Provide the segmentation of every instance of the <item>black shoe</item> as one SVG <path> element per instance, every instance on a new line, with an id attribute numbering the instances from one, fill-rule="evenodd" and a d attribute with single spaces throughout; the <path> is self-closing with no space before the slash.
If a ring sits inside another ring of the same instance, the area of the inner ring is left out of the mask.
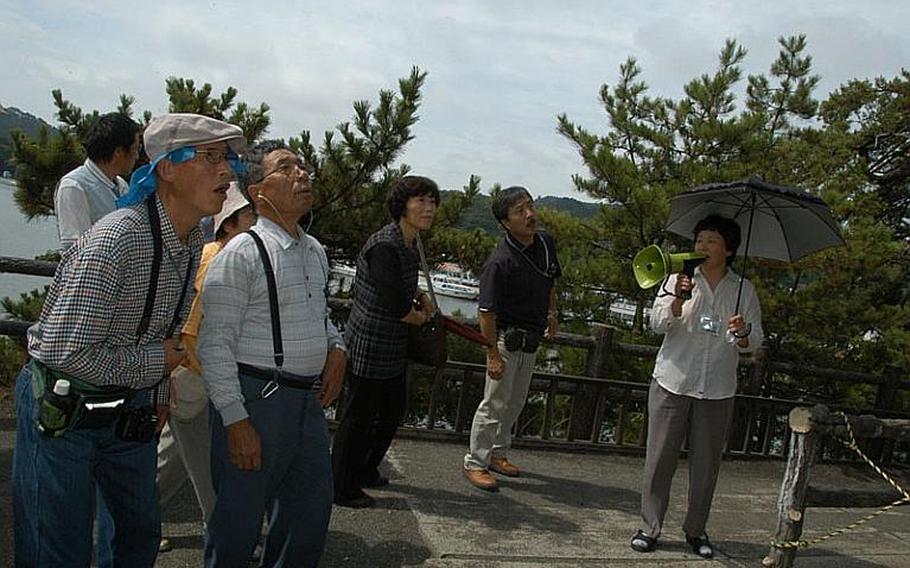
<path id="1" fill-rule="evenodd" d="M 642 530 L 638 530 L 636 534 L 631 538 L 630 545 L 633 550 L 644 553 L 653 551 L 656 547 L 657 543 L 657 539 L 653 537 L 646 535 Z"/>
<path id="2" fill-rule="evenodd" d="M 349 496 L 336 495 L 334 498 L 334 504 L 339 506 L 358 509 L 375 507 L 375 499 L 364 493 L 359 494 L 361 495 Z"/>
<path id="3" fill-rule="evenodd" d="M 706 533 L 701 537 L 691 537 L 686 534 L 686 541 L 690 546 L 694 554 L 706 559 L 710 559 L 714 557 L 715 553 L 714 545 L 710 541 Z"/>
<path id="4" fill-rule="evenodd" d="M 378 488 L 387 486 L 390 482 L 388 478 L 377 473 L 377 476 L 373 478 L 369 479 L 362 479 L 360 482 L 361 487 L 368 488 Z"/>

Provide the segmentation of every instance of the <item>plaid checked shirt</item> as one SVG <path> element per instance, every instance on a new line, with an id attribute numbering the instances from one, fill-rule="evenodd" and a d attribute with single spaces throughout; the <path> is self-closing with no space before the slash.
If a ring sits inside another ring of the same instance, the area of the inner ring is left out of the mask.
<path id="1" fill-rule="evenodd" d="M 357 269 L 353 290 L 353 303 L 350 315 L 347 321 L 345 338 L 348 346 L 351 372 L 359 377 L 374 379 L 389 379 L 403 374 L 407 367 L 407 347 L 409 326 L 400 320 L 401 314 L 382 299 L 378 283 L 371 273 L 368 256 L 373 248 L 381 244 L 391 244 L 399 256 L 401 272 L 400 288 L 406 297 L 414 297 L 418 284 L 418 257 L 415 251 L 405 246 L 400 228 L 397 223 L 390 223 L 375 233 L 369 238 L 358 256 Z"/>
<path id="2" fill-rule="evenodd" d="M 174 315 L 184 283 L 188 262 L 198 267 L 203 241 L 202 233 L 198 226 L 189 233 L 186 246 L 181 243 L 161 203 L 156 197 L 155 202 L 160 216 L 163 245 L 157 292 L 148 329 L 140 338 L 136 333 L 142 314 L 150 281 L 154 244 L 147 210 L 144 203 L 115 211 L 103 218 L 65 253 L 58 267 L 38 322 L 27 331 L 29 354 L 51 368 L 100 386 L 115 386 L 142 389 L 161 385 L 157 390 L 157 404 L 168 404 L 168 382 L 164 380 L 164 357 L 163 340 Z M 180 322 L 186 320 L 194 295 L 191 279 L 180 315 Z"/>

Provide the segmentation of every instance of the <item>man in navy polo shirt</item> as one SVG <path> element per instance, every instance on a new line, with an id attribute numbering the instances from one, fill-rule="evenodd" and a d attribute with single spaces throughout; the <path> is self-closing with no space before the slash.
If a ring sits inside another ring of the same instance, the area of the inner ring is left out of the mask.
<path id="1" fill-rule="evenodd" d="M 506 233 L 485 264 L 480 281 L 479 313 L 481 330 L 492 346 L 487 348 L 487 369 L 484 397 L 475 414 L 472 425 L 469 450 L 464 458 L 463 471 L 470 484 L 483 490 L 497 491 L 498 483 L 489 470 L 510 477 L 518 477 L 520 469 L 508 461 L 506 454 L 511 442 L 511 431 L 525 403 L 540 339 L 554 337 L 558 327 L 556 304 L 555 279 L 562 275 L 553 238 L 540 232 L 532 197 L 525 187 L 514 186 L 502 190 L 493 201 L 492 212 Z"/>

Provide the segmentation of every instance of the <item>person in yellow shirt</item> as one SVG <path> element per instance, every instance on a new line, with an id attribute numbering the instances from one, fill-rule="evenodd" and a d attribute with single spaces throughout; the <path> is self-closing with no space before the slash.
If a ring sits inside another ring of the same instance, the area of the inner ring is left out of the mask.
<path id="1" fill-rule="evenodd" d="M 252 205 L 242 194 L 237 183 L 233 181 L 227 191 L 227 197 L 220 212 L 214 216 L 215 241 L 205 245 L 194 281 L 196 295 L 189 314 L 181 332 L 181 341 L 186 350 L 186 359 L 171 374 L 172 403 L 167 423 L 162 431 L 158 446 L 158 478 L 159 500 L 162 510 L 175 496 L 188 478 L 192 484 L 203 516 L 203 523 L 207 522 L 215 503 L 210 470 L 210 435 L 208 421 L 208 400 L 201 378 L 202 369 L 196 354 L 197 339 L 202 316 L 200 299 L 203 284 L 210 262 L 233 237 L 249 229 L 255 222 L 257 217 Z M 170 550 L 168 539 L 162 539 L 160 551 Z"/>

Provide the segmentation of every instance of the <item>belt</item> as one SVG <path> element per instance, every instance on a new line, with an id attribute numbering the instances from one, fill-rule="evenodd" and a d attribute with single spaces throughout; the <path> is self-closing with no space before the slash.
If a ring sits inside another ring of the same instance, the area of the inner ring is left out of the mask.
<path id="1" fill-rule="evenodd" d="M 44 382 L 42 387 L 52 390 L 57 380 L 67 380 L 70 384 L 70 392 L 80 395 L 87 403 L 106 402 L 123 398 L 131 398 L 136 392 L 126 387 L 97 385 L 62 372 L 52 369 L 36 358 L 31 358 L 32 373 Z"/>
<path id="2" fill-rule="evenodd" d="M 304 390 L 315 390 L 322 386 L 318 376 L 314 377 L 307 377 L 275 369 L 269 369 L 257 367 L 242 363 L 237 363 L 239 372 L 254 379 L 270 382 L 273 381 L 282 386 Z"/>

